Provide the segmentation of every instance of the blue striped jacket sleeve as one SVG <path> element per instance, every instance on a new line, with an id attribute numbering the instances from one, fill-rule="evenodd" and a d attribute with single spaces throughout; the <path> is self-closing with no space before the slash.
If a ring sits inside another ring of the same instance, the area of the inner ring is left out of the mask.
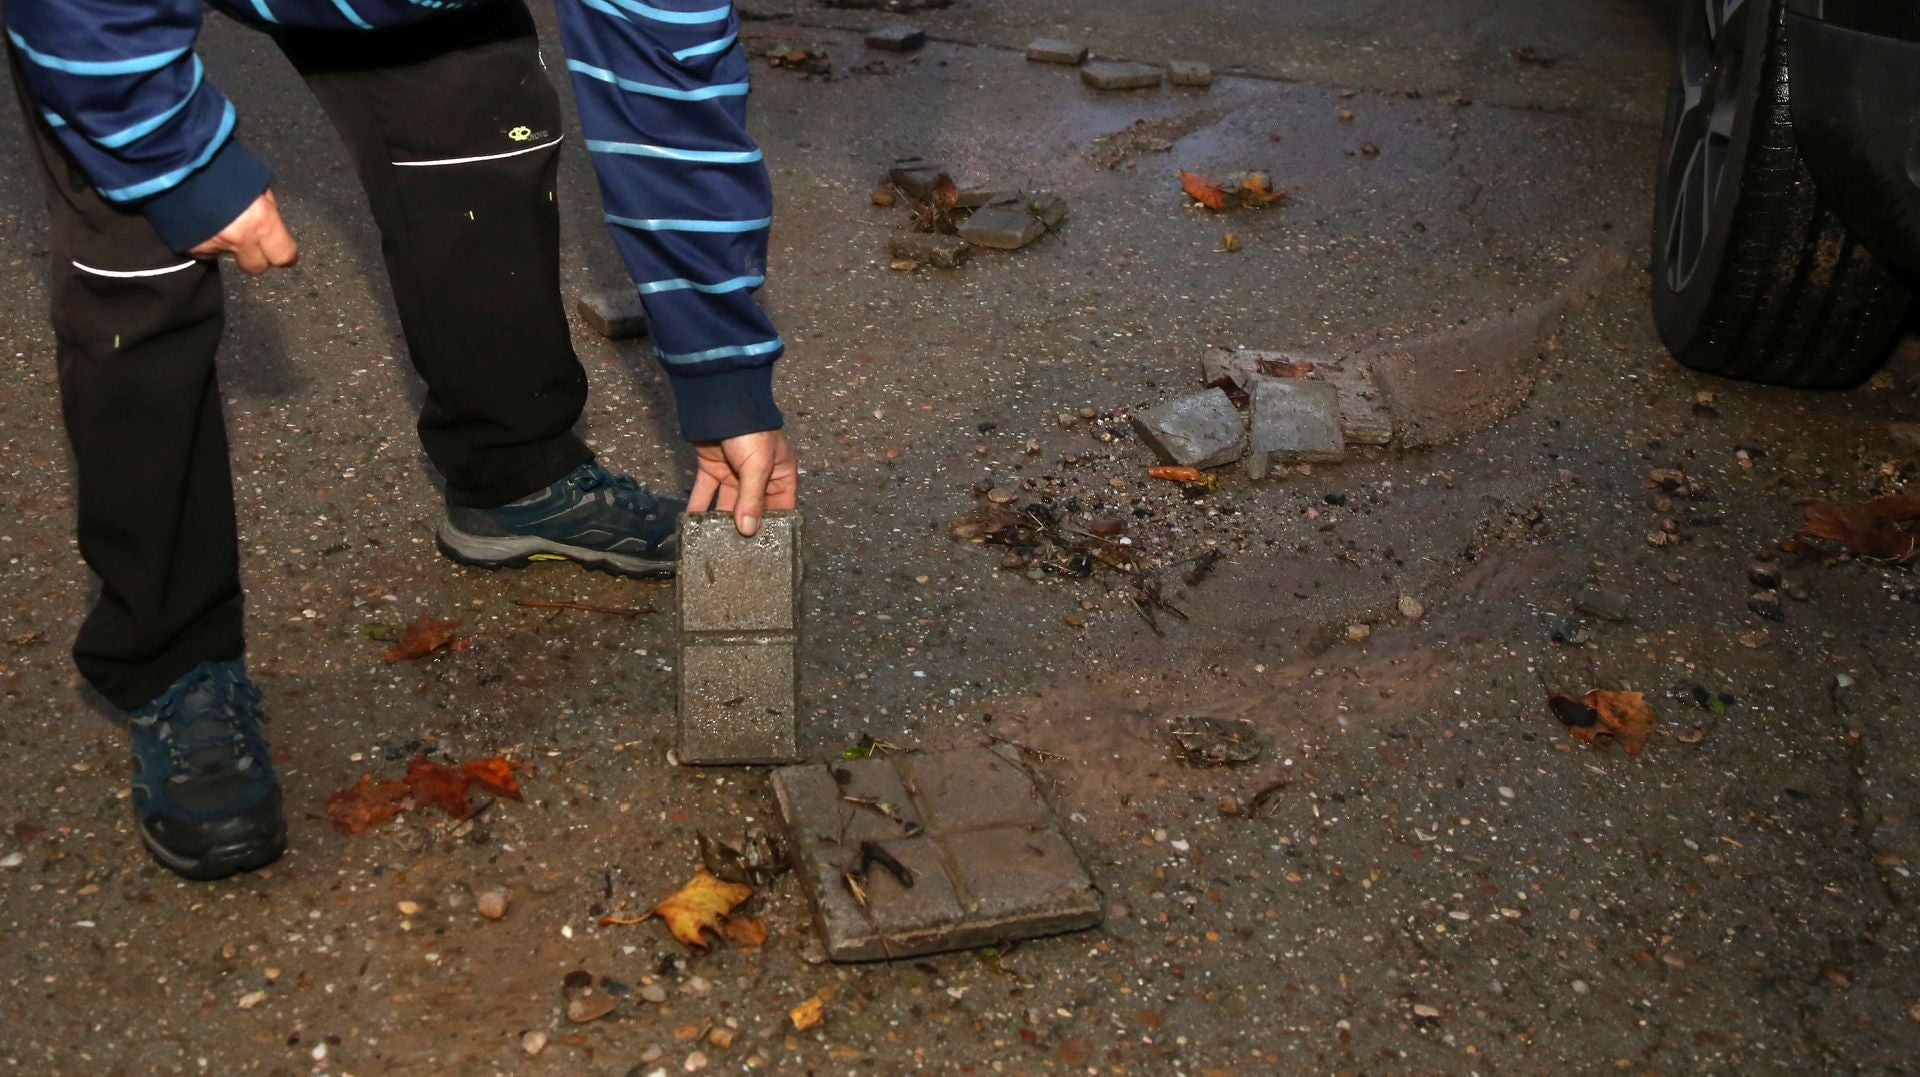
<path id="1" fill-rule="evenodd" d="M 209 82 L 193 47 L 202 22 L 198 0 L 7 0 L 5 10 L 9 43 L 41 115 L 108 201 L 140 208 L 169 246 L 183 251 L 212 236 L 241 213 L 269 185 L 269 170 L 234 138 L 235 108 Z"/>

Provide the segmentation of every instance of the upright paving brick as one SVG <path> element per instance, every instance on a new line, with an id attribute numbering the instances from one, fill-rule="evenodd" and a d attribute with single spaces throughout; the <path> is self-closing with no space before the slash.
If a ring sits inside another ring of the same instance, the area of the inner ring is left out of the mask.
<path id="1" fill-rule="evenodd" d="M 1176 86 L 1205 88 L 1211 86 L 1214 76 L 1211 67 L 1205 62 L 1177 60 L 1169 63 L 1168 72 L 1170 82 Z"/>
<path id="2" fill-rule="evenodd" d="M 840 961 L 878 960 L 989 945 L 1094 926 L 1102 916 L 1102 899 L 1025 769 L 987 749 L 959 750 L 780 768 L 772 782 L 803 883 L 813 904 L 829 956 Z M 862 842 L 876 843 L 914 874 L 910 888 L 877 864 L 860 873 Z"/>
<path id="3" fill-rule="evenodd" d="M 1026 49 L 1026 58 L 1030 61 L 1077 66 L 1085 62 L 1090 52 L 1089 47 L 1082 43 L 1043 38 L 1030 42 Z"/>
<path id="4" fill-rule="evenodd" d="M 1083 82 L 1094 89 L 1111 91 L 1141 89 L 1159 87 L 1165 75 L 1160 68 L 1140 63 L 1105 61 L 1096 61 L 1084 65 L 1080 70 Z"/>
<path id="5" fill-rule="evenodd" d="M 687 514 L 681 518 L 678 590 L 679 669 L 679 734 L 675 757 L 680 764 L 741 764 L 790 762 L 798 758 L 796 652 L 801 575 L 801 517 L 794 512 L 769 513 L 753 538 L 741 537 L 728 513 Z"/>
<path id="6" fill-rule="evenodd" d="M 1261 378 L 1252 385 L 1252 428 L 1249 452 L 1258 459 L 1280 463 L 1303 462 L 1338 462 L 1344 458 L 1344 441 L 1341 434 L 1338 392 L 1332 384 L 1300 378 Z"/>
<path id="7" fill-rule="evenodd" d="M 1246 450 L 1247 439 L 1244 421 L 1223 389 L 1213 388 L 1200 393 L 1166 402 L 1133 415 L 1132 424 L 1144 442 L 1163 463 L 1200 468 L 1216 467 L 1238 460 Z"/>
<path id="8" fill-rule="evenodd" d="M 610 339 L 623 339 L 646 336 L 648 331 L 645 313 L 639 297 L 631 288 L 590 293 L 582 296 L 576 302 L 576 312 L 594 331 Z"/>
<path id="9" fill-rule="evenodd" d="M 867 33 L 864 38 L 864 43 L 871 48 L 892 51 L 913 51 L 924 47 L 926 40 L 925 32 L 921 28 L 905 24 L 894 24 L 880 27 Z"/>

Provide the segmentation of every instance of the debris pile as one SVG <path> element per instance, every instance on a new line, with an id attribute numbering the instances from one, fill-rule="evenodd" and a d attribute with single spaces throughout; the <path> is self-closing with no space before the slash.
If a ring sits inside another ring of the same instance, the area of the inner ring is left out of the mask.
<path id="1" fill-rule="evenodd" d="M 986 187 L 960 188 L 944 168 L 919 157 L 897 159 L 869 197 L 875 206 L 892 207 L 905 201 L 910 214 L 906 230 L 893 233 L 887 240 L 892 269 L 910 271 L 925 267 L 954 269 L 966 262 L 973 246 L 1016 251 L 1051 231 L 1057 230 L 1069 214 L 1066 199 L 1051 193 L 1005 192 Z"/>

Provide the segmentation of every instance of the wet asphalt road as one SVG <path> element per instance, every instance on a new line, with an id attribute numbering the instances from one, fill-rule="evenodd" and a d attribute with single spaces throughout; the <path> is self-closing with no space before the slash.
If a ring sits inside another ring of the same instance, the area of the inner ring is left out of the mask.
<path id="1" fill-rule="evenodd" d="M 11 780 L 0 794 L 0 1064 L 19 1072 L 640 1073 L 690 1070 L 843 1073 L 1901 1073 L 1920 1049 L 1916 938 L 1915 583 L 1873 564 L 1788 560 L 1783 621 L 1751 612 L 1748 563 L 1795 530 L 1798 500 L 1910 489 L 1913 463 L 1886 428 L 1919 412 L 1913 347 L 1862 391 L 1812 396 L 1711 381 L 1672 365 L 1648 324 L 1643 265 L 1664 61 L 1655 13 L 1642 3 L 1293 4 L 969 3 L 920 15 L 939 40 L 915 58 L 869 53 L 846 31 L 882 18 L 798 1 L 762 4 L 749 42 L 825 48 L 840 75 L 828 81 L 756 66 L 755 116 L 781 199 L 768 300 L 793 346 L 780 385 L 803 458 L 810 534 L 803 743 L 825 758 L 865 735 L 926 748 L 1006 737 L 1048 753 L 1033 762 L 1110 904 L 1102 930 L 980 954 L 848 969 L 813 963 L 806 907 L 789 877 L 755 900 L 773 935 L 764 951 L 688 954 L 655 924 L 599 926 L 602 915 L 650 907 L 694 869 L 693 836 L 768 823 L 772 802 L 758 773 L 670 769 L 671 590 L 548 568 L 502 576 L 451 567 L 431 548 L 437 497 L 410 431 L 414 402 L 370 227 L 343 154 L 278 54 L 227 24 L 209 31 L 206 59 L 268 159 L 305 256 L 297 272 L 231 282 L 226 367 L 256 674 L 268 696 L 296 846 L 272 871 L 215 885 L 183 884 L 144 861 L 126 815 L 121 735 L 76 685 L 63 650 L 89 586 L 74 549 L 42 283 L 45 235 L 32 191 L 0 189 L 0 461 L 0 677 Z M 1149 480 L 1123 415 L 1195 385 L 1204 348 L 1232 344 L 1342 355 L 1421 344 L 1399 411 L 1437 435 L 1253 487 L 1238 472 L 1197 500 Z M 1191 620 L 1150 632 L 1113 575 L 1035 581 L 946 532 L 988 486 L 1128 520 L 1128 538 L 1168 570 L 1212 547 L 1230 555 L 1206 583 L 1168 590 Z M 868 204 L 884 162 L 917 152 L 971 181 L 1059 191 L 1073 207 L 1061 234 L 950 273 L 890 271 L 884 241 L 903 213 Z M 530 761 L 526 804 L 499 803 L 468 829 L 415 816 L 351 840 L 326 826 L 324 798 L 369 769 L 391 778 L 419 750 Z M 585 426 L 608 460 L 658 485 L 684 484 L 688 466 L 646 353 L 580 333 L 595 391 Z M 1196 90 L 1103 96 L 1007 47 L 1064 31 L 1115 57 L 1204 59 L 1248 73 Z M 1639 760 L 1570 743 L 1543 698 L 1597 687 L 1644 690 L 1663 727 Z M 1245 768 L 1198 770 L 1172 758 L 1165 731 L 1189 715 L 1251 718 L 1272 747 Z M 580 154 L 564 164 L 568 289 L 619 280 Z M 1186 206 L 1173 172 L 1270 168 L 1289 197 L 1278 209 L 1216 217 Z M 389 666 L 368 631 L 425 613 L 463 619 L 472 649 Z M 629 989 L 612 1016 L 575 1026 L 562 1014 L 561 978 L 579 968 Z M 1164 122 L 1172 148 L 1117 155 L 1104 139 L 1140 120 Z M 532 597 L 658 610 L 632 619 L 514 605 Z M 1545 346 L 1485 347 L 1488 322 L 1540 327 Z M 1677 503 L 1647 482 L 1652 468 L 1683 469 L 1701 490 Z M 823 1026 L 795 1033 L 786 1011 L 831 987 Z M 509 892 L 504 920 L 474 916 L 475 891 Z M 1695 686 L 1733 698 L 1716 713 L 1695 703 Z M 0 153 L 26 152 L 9 117 Z"/>

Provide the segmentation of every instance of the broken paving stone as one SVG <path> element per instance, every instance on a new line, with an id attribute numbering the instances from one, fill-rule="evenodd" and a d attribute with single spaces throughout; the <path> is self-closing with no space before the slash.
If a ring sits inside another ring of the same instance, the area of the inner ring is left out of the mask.
<path id="1" fill-rule="evenodd" d="M 990 750 L 978 748 L 781 768 L 772 780 L 829 957 L 839 961 L 879 960 L 978 947 L 1094 926 L 1101 920 L 1103 901 L 1026 771 Z M 876 845 L 914 875 L 910 888 L 877 863 L 868 869 L 856 895 L 845 875 L 860 868 L 862 842 Z M 882 802 L 902 819 L 926 821 L 912 832 L 872 805 Z"/>
<path id="2" fill-rule="evenodd" d="M 1080 70 L 1083 83 L 1095 89 L 1106 91 L 1120 91 L 1159 87 L 1165 75 L 1160 68 L 1140 63 L 1108 61 L 1096 61 L 1084 65 Z"/>
<path id="3" fill-rule="evenodd" d="M 1026 49 L 1026 58 L 1033 62 L 1053 63 L 1077 66 L 1085 62 L 1091 50 L 1085 44 L 1054 39 L 1042 38 L 1030 42 Z"/>
<path id="4" fill-rule="evenodd" d="M 875 29 L 865 35 L 864 43 L 870 48 L 894 51 L 911 51 L 920 49 L 925 45 L 926 37 L 924 30 L 918 27 L 906 24 L 892 24 Z"/>
<path id="5" fill-rule="evenodd" d="M 1296 378 L 1281 379 L 1261 377 L 1251 387 L 1252 426 L 1249 451 L 1272 463 L 1305 463 L 1338 462 L 1344 459 L 1345 449 L 1340 427 L 1339 393 L 1330 383 Z"/>
<path id="6" fill-rule="evenodd" d="M 1168 464 L 1205 469 L 1229 464 L 1240 458 L 1246 449 L 1246 430 L 1243 420 L 1223 389 L 1209 389 L 1200 393 L 1166 402 L 1132 416 L 1132 426 L 1158 458 Z"/>
<path id="7" fill-rule="evenodd" d="M 1048 225 L 1034 214 L 1024 202 L 996 202 L 976 210 L 959 228 L 959 235 L 969 243 L 979 246 L 1007 250 L 1016 250 L 1038 238 L 1048 230 Z"/>
<path id="8" fill-rule="evenodd" d="M 946 173 L 941 167 L 918 157 L 897 159 L 888 171 L 888 180 L 903 193 L 919 201 L 931 200 L 933 188 Z"/>
<path id="9" fill-rule="evenodd" d="M 889 251 L 893 257 L 937 268 L 948 269 L 958 268 L 971 255 L 971 248 L 965 240 L 957 236 L 928 233 L 897 233 L 889 238 Z"/>
<path id="10" fill-rule="evenodd" d="M 577 314 L 596 332 L 609 339 L 626 339 L 646 336 L 648 332 L 645 311 L 638 294 L 628 290 L 589 293 L 580 297 L 576 305 Z"/>
<path id="11" fill-rule="evenodd" d="M 1214 80 L 1214 74 L 1210 66 L 1204 62 L 1177 60 L 1169 63 L 1168 73 L 1171 83 L 1176 86 L 1197 87 L 1209 87 Z"/>
<path id="12" fill-rule="evenodd" d="M 1171 735 L 1189 765 L 1204 767 L 1215 767 L 1239 765 L 1257 760 L 1266 751 L 1266 743 L 1258 737 L 1253 722 L 1244 719 L 1185 718 L 1176 723 Z"/>

